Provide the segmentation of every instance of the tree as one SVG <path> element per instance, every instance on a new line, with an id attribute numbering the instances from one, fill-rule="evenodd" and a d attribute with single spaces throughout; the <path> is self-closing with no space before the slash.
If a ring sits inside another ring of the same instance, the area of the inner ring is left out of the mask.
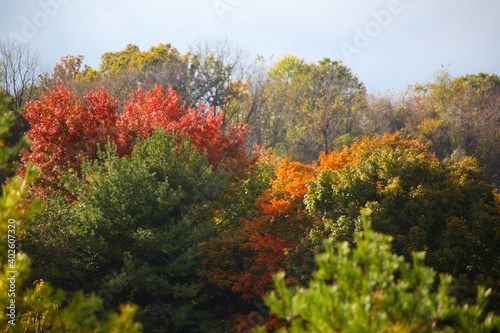
<path id="1" fill-rule="evenodd" d="M 259 104 L 260 110 L 256 114 L 258 122 L 254 125 L 260 128 L 258 142 L 262 142 L 274 150 L 278 156 L 287 157 L 294 161 L 309 163 L 318 158 L 319 152 L 333 150 L 337 146 L 350 144 L 360 133 L 358 112 L 364 108 L 366 96 L 365 88 L 343 63 L 324 58 L 318 64 L 306 63 L 303 59 L 290 55 L 286 55 L 277 60 L 267 72 L 267 80 L 263 87 L 263 102 Z"/>
<path id="2" fill-rule="evenodd" d="M 89 66 L 83 64 L 84 56 L 80 55 L 75 56 L 69 55 L 61 58 L 61 61 L 54 66 L 52 73 L 45 73 L 39 76 L 39 83 L 36 90 L 34 99 L 40 99 L 43 92 L 48 92 L 51 87 L 61 84 L 73 90 L 76 94 L 81 95 L 88 91 L 91 91 L 94 86 L 101 86 L 98 73 Z"/>
<path id="3" fill-rule="evenodd" d="M 324 242 L 326 252 L 317 256 L 316 261 L 319 267 L 307 288 L 288 289 L 284 280 L 284 273 L 280 273 L 275 276 L 276 291 L 266 297 L 266 302 L 277 316 L 288 321 L 290 327 L 282 329 L 278 332 L 458 332 L 490 332 L 494 329 L 500 329 L 500 318 L 492 313 L 486 314 L 485 308 L 486 300 L 490 290 L 478 288 L 476 306 L 457 305 L 456 300 L 448 294 L 452 278 L 444 273 L 439 276 L 439 288 L 435 289 L 436 271 L 423 265 L 424 252 L 413 253 L 411 265 L 401 256 L 394 255 L 391 246 L 391 237 L 372 231 L 369 220 L 369 210 L 362 214 L 362 232 L 355 232 L 355 247 L 351 249 L 348 242 L 339 242 L 334 245 L 332 238 Z M 258 332 L 266 332 L 265 328 L 261 328 Z"/>
<path id="4" fill-rule="evenodd" d="M 457 162 L 450 160 L 444 163 L 424 151 L 426 147 L 412 140 L 408 140 L 396 133 L 370 139 L 366 138 L 340 153 L 333 153 L 321 159 L 322 165 L 328 165 L 310 185 L 306 201 L 309 209 L 324 220 L 311 234 L 314 241 L 304 244 L 303 248 L 310 248 L 314 244 L 318 244 L 322 238 L 332 237 L 336 241 L 347 241 L 353 244 L 353 233 L 360 228 L 359 210 L 366 207 L 373 209 L 373 230 L 393 236 L 393 249 L 409 261 L 413 251 L 426 251 L 426 264 L 438 271 L 453 275 L 455 279 L 451 290 L 460 301 L 473 302 L 474 296 L 470 291 L 478 285 L 485 285 L 493 290 L 491 308 L 498 309 L 499 289 L 496 283 L 499 279 L 499 240 L 500 216 L 496 208 L 491 186 L 486 183 L 484 176 L 471 158 Z"/>
<path id="5" fill-rule="evenodd" d="M 30 45 L 16 40 L 7 39 L 0 41 L 0 64 L 2 69 L 4 89 L 8 94 L 14 98 L 16 108 L 23 107 L 25 103 L 31 99 L 35 86 L 39 69 L 39 55 L 32 49 Z"/>
<path id="6" fill-rule="evenodd" d="M 246 135 L 247 148 L 252 148 L 254 144 L 261 146 L 267 145 L 264 141 L 264 134 L 266 130 L 264 121 L 267 116 L 264 112 L 264 105 L 268 97 L 266 96 L 267 74 L 267 66 L 264 58 L 258 55 L 251 65 L 245 80 L 237 80 L 230 83 L 232 86 L 230 91 L 223 106 L 227 124 L 233 121 L 242 122 L 248 124 L 248 129 Z"/>
<path id="7" fill-rule="evenodd" d="M 120 141 L 120 147 L 126 152 L 133 148 L 136 138 L 144 138 L 151 134 L 156 127 L 162 127 L 168 132 L 175 130 L 185 132 L 200 152 L 206 151 L 209 163 L 215 167 L 222 163 L 228 166 L 227 172 L 239 172 L 253 162 L 247 154 L 244 145 L 244 137 L 246 126 L 242 124 L 235 124 L 228 126 L 227 133 L 222 130 L 223 113 L 216 115 L 213 107 L 206 110 L 204 104 L 200 105 L 198 109 L 194 108 L 184 109 L 185 104 L 179 106 L 179 99 L 175 91 L 170 90 L 164 95 L 160 86 L 156 86 L 154 90 L 146 92 L 145 97 L 140 89 L 125 102 L 124 111 L 121 115 L 117 125 L 121 134 Z"/>
<path id="8" fill-rule="evenodd" d="M 369 95 L 367 98 L 367 106 L 360 117 L 360 127 L 365 135 L 373 136 L 374 135 L 381 135 L 387 133 L 392 134 L 398 132 L 404 132 L 411 121 L 411 115 L 409 112 L 408 108 L 405 108 L 405 100 L 409 97 L 404 94 L 392 96 L 391 95 L 383 96 L 377 96 Z"/>
<path id="9" fill-rule="evenodd" d="M 200 96 L 199 100 L 213 107 L 217 113 L 226 109 L 231 98 L 237 97 L 233 90 L 235 87 L 233 83 L 246 82 L 249 78 L 250 73 L 247 65 L 244 51 L 236 45 L 232 44 L 227 40 L 206 39 L 199 41 L 190 47 L 190 51 L 196 58 L 196 73 L 194 82 L 190 85 L 192 90 L 190 95 L 195 96 Z M 228 121 L 224 115 L 223 122 L 224 126 Z"/>
<path id="10" fill-rule="evenodd" d="M 209 203 L 217 198 L 226 180 L 223 166 L 217 169 L 210 165 L 205 153 L 199 153 L 197 148 L 187 136 L 173 131 L 166 135 L 165 130 L 158 128 L 150 137 L 138 141 L 130 156 L 119 157 L 115 147 L 107 145 L 106 150 L 100 152 L 97 161 L 83 163 L 81 180 L 70 174 L 65 175 L 67 182 L 75 185 L 68 188 L 77 200 L 68 206 L 60 197 L 49 200 L 44 204 L 45 209 L 37 217 L 23 241 L 23 248 L 34 260 L 34 278 L 43 278 L 68 290 L 82 289 L 87 292 L 100 290 L 111 291 L 105 308 L 112 308 L 121 302 L 133 302 L 142 307 L 137 316 L 148 332 L 207 332 L 216 330 L 217 325 L 211 321 L 209 313 L 197 299 L 200 291 L 195 272 L 202 258 L 202 244 L 216 231 L 213 211 L 209 209 Z"/>
<path id="11" fill-rule="evenodd" d="M 92 160 L 97 158 L 98 146 L 103 147 L 109 139 L 114 144 L 118 139 L 116 124 L 118 119 L 117 106 L 117 101 L 109 96 L 107 91 L 101 89 L 84 95 L 83 99 L 74 94 L 72 90 L 59 83 L 41 96 L 41 100 L 29 102 L 26 106 L 26 111 L 23 115 L 32 127 L 26 134 L 27 139 L 30 144 L 30 151 L 25 149 L 21 154 L 23 164 L 17 172 L 22 177 L 24 173 L 24 164 L 33 163 L 40 169 L 40 174 L 33 185 L 33 194 L 43 199 L 49 194 L 59 190 L 64 191 L 63 185 L 59 182 L 61 173 L 71 171 L 79 175 L 82 162 L 86 159 Z"/>
<path id="12" fill-rule="evenodd" d="M 306 115 L 304 121 L 305 125 L 302 130 L 310 143 L 308 149 L 314 151 L 315 155 L 310 156 L 310 160 L 315 160 L 320 151 L 328 152 L 336 147 L 340 148 L 355 141 L 360 134 L 359 123 L 359 114 L 366 106 L 366 90 L 364 86 L 352 72 L 340 62 L 325 58 L 313 69 L 309 82 L 309 89 L 306 100 L 302 108 Z"/>
<path id="13" fill-rule="evenodd" d="M 5 310 L 0 313 L 0 332 L 65 332 L 69 330 L 83 332 L 121 332 L 136 333 L 140 331 L 141 326 L 133 321 L 137 307 L 130 305 L 122 305 L 119 313 L 110 313 L 102 314 L 102 301 L 94 295 L 87 297 L 80 292 L 75 293 L 72 297 L 68 296 L 61 290 L 55 290 L 48 284 L 41 280 L 36 281 L 33 288 L 28 288 L 25 283 L 30 273 L 30 258 L 24 253 L 20 251 L 17 242 L 26 230 L 27 226 L 38 210 L 38 203 L 34 199 L 28 207 L 23 203 L 29 184 L 35 177 L 37 170 L 31 165 L 27 165 L 24 179 L 17 177 L 10 178 L 7 184 L 2 184 L 2 193 L 0 199 L 0 256 L 2 263 L 0 275 L 0 306 Z M 0 137 L 4 136 L 11 124 L 8 118 L 0 123 Z M 0 164 L 5 165 L 7 154 L 0 139 Z"/>
<path id="14" fill-rule="evenodd" d="M 279 327 L 282 323 L 274 317 L 266 318 L 262 316 L 263 309 L 262 298 L 272 287 L 272 274 L 285 269 L 286 265 L 287 252 L 295 247 L 301 238 L 318 221 L 305 208 L 303 198 L 307 190 L 306 183 L 316 176 L 313 167 L 283 159 L 277 167 L 269 188 L 263 191 L 255 203 L 256 213 L 252 219 L 241 218 L 239 226 L 231 228 L 231 232 L 220 232 L 218 236 L 207 242 L 205 246 L 206 257 L 198 271 L 205 289 L 213 290 L 216 295 L 215 299 L 223 299 L 218 304 L 226 315 L 233 314 L 233 329 L 247 329 L 265 321 L 269 327 Z M 293 275 L 289 282 L 296 278 L 301 279 Z M 262 313 L 257 315 L 256 310 Z M 231 302 L 226 304 L 228 298 Z"/>
<path id="15" fill-rule="evenodd" d="M 500 80 L 498 75 L 481 73 L 454 78 L 447 71 L 437 72 L 435 81 L 422 86 L 415 86 L 413 97 L 405 106 L 412 115 L 407 127 L 406 131 L 423 142 L 428 142 L 432 151 L 441 159 L 452 158 L 458 160 L 462 157 L 467 156 L 475 157 L 479 165 L 484 171 L 489 182 L 496 186 L 499 182 L 500 151 L 496 143 L 499 137 L 500 119 L 498 114 L 500 87 Z"/>
<path id="16" fill-rule="evenodd" d="M 6 93 L 5 91 L 0 91 L 0 138 L 2 138 L 2 143 L 0 153 L 0 158 L 2 162 L 0 164 L 0 184 L 4 183 L 6 179 L 12 177 L 14 174 L 14 162 L 18 157 L 20 151 L 27 146 L 27 142 L 21 132 L 22 124 L 20 124 L 19 119 L 21 116 L 15 109 L 13 101 Z"/>
<path id="17" fill-rule="evenodd" d="M 189 67 L 191 58 L 188 54 L 181 56 L 179 52 L 169 44 L 161 44 L 155 47 L 151 47 L 148 51 L 141 52 L 138 46 L 129 43 L 126 48 L 120 51 L 104 53 L 101 57 L 101 63 L 98 71 L 96 80 L 108 89 L 122 101 L 127 100 L 129 95 L 134 92 L 140 87 L 151 90 L 157 85 L 161 85 L 168 89 L 171 87 L 175 89 L 184 101 L 190 98 L 186 92 L 186 85 L 189 81 Z"/>
<path id="18" fill-rule="evenodd" d="M 287 157 L 295 161 L 302 161 L 298 155 L 293 150 L 293 144 L 298 143 L 304 138 L 300 131 L 295 131 L 296 127 L 304 120 L 300 111 L 302 102 L 307 89 L 308 79 L 307 75 L 311 72 L 312 65 L 306 64 L 303 59 L 290 55 L 286 55 L 277 60 L 268 72 L 268 81 L 265 87 L 265 98 L 266 102 L 263 106 L 264 110 L 261 111 L 263 124 L 258 125 L 263 127 L 263 141 L 267 146 L 272 148 L 278 156 L 283 158 Z"/>

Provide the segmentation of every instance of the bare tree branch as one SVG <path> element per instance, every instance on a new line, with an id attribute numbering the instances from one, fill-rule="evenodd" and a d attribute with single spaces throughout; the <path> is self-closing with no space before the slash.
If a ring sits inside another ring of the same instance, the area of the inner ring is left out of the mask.
<path id="1" fill-rule="evenodd" d="M 14 98 L 16 107 L 22 107 L 32 96 L 38 76 L 40 62 L 38 52 L 34 51 L 29 44 L 12 39 L 0 40 L 0 70 L 3 75 L 3 89 Z"/>

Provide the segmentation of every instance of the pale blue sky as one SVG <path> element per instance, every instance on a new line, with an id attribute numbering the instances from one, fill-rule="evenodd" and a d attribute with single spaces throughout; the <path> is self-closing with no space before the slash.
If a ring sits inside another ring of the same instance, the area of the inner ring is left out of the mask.
<path id="1" fill-rule="evenodd" d="M 401 90 L 411 83 L 429 81 L 442 65 L 448 66 L 454 76 L 482 72 L 500 74 L 500 0 L 494 0 L 303 0 L 200 0 L 176 1 L 164 0 L 122 1 L 100 0 L 0 0 L 0 37 L 17 36 L 29 40 L 34 48 L 38 49 L 45 63 L 52 67 L 63 56 L 81 54 L 85 56 L 85 63 L 97 67 L 104 52 L 121 50 L 129 43 L 137 44 L 143 51 L 160 43 L 170 43 L 184 54 L 190 45 L 203 38 L 226 38 L 240 46 L 252 57 L 261 55 L 267 58 L 290 54 L 302 57 L 308 62 L 320 60 L 324 57 L 342 61 L 353 71 L 372 93 L 392 89 Z"/>

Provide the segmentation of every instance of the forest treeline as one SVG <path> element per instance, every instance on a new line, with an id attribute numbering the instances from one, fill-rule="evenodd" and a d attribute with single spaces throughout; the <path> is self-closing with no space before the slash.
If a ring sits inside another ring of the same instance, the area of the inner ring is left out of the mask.
<path id="1" fill-rule="evenodd" d="M 452 78 L 448 71 L 437 72 L 433 82 L 413 85 L 399 95 L 373 96 L 343 63 L 325 58 L 313 64 L 288 54 L 269 65 L 260 57 L 251 62 L 234 46 L 214 41 L 202 43 L 184 55 L 167 43 L 142 51 L 135 45 L 103 54 L 98 70 L 85 65 L 81 55 L 63 57 L 51 72 L 21 75 L 13 71 L 16 58 L 34 66 L 36 59 L 21 45 L 5 41 L 0 49 L 4 87 L 0 94 L 2 152 L 1 156 L 2 196 L 2 244 L 7 244 L 9 221 L 15 221 L 18 254 L 11 262 L 19 270 L 16 326 L 8 324 L 7 312 L 0 316 L 5 331 L 34 332 L 237 332 L 289 330 L 295 332 L 408 331 L 489 331 L 500 328 L 500 196 L 497 189 L 500 184 L 500 77 L 482 73 Z M 0 303 L 8 307 L 8 284 L 0 281 Z M 2 263 L 8 263 L 7 247 L 2 250 Z"/>
<path id="2" fill-rule="evenodd" d="M 187 107 L 196 107 L 201 103 L 213 107 L 216 113 L 223 111 L 223 128 L 234 121 L 248 124 L 245 139 L 247 148 L 251 149 L 254 144 L 271 149 L 280 157 L 303 163 L 309 163 L 318 159 L 320 152 L 339 150 L 368 135 L 400 132 L 429 145 L 429 150 L 442 160 L 449 158 L 474 157 L 492 185 L 499 187 L 500 149 L 498 145 L 500 122 L 498 111 L 500 80 L 496 74 L 479 73 L 453 78 L 447 70 L 437 71 L 434 81 L 426 83 L 416 83 L 403 92 L 385 96 L 368 94 L 362 82 L 341 62 L 325 58 L 315 63 L 307 63 L 301 58 L 291 55 L 282 56 L 270 64 L 262 56 L 250 62 L 242 50 L 224 41 L 207 41 L 199 44 L 190 52 L 183 54 L 169 44 L 161 44 L 142 52 L 136 45 L 129 45 L 121 51 L 103 53 L 98 70 L 84 64 L 84 55 L 64 56 L 53 70 L 22 82 L 14 80 L 15 71 L 4 64 L 5 90 L 16 99 L 16 107 L 23 107 L 27 101 L 40 99 L 40 95 L 58 82 L 70 88 L 81 96 L 97 87 L 108 89 L 110 96 L 118 98 L 119 110 L 123 110 L 123 104 L 136 89 L 152 90 L 159 84 L 165 93 L 170 87 L 177 92 L 180 101 Z M 12 51 L 4 51 L 3 58 L 13 57 Z M 35 60 L 26 63 L 34 67 Z"/>

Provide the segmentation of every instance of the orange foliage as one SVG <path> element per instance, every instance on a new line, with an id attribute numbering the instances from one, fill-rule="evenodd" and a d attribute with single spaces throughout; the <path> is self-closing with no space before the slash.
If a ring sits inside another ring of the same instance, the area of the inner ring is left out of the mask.
<path id="1" fill-rule="evenodd" d="M 427 145 L 423 145 L 417 141 L 411 139 L 407 139 L 399 132 L 392 134 L 384 134 L 380 136 L 376 136 L 371 138 L 365 136 L 358 142 L 352 144 L 351 147 L 346 147 L 340 152 L 331 152 L 328 154 L 321 152 L 319 159 L 320 164 L 317 168 L 318 172 L 326 169 L 335 170 L 342 168 L 346 165 L 353 165 L 358 163 L 378 149 L 385 147 L 395 149 L 408 149 L 412 148 L 417 150 L 422 153 L 426 152 L 428 147 Z"/>
<path id="2" fill-rule="evenodd" d="M 285 269 L 286 251 L 297 246 L 299 239 L 316 223 L 317 218 L 306 210 L 304 203 L 304 197 L 307 193 L 307 182 L 314 180 L 317 174 L 313 167 L 284 159 L 277 167 L 274 178 L 271 182 L 271 188 L 263 192 L 256 202 L 257 209 L 257 217 L 250 221 L 242 219 L 243 227 L 232 237 L 221 237 L 213 239 L 205 246 L 205 253 L 207 257 L 203 262 L 199 274 L 204 282 L 220 288 L 226 288 L 239 295 L 245 301 L 259 300 L 273 288 L 272 274 Z M 247 321 L 248 317 L 254 318 L 252 314 L 246 315 L 240 314 L 235 322 L 235 329 L 250 328 Z M 273 328 L 281 326 L 283 322 L 271 316 L 265 318 L 261 316 L 262 322 Z"/>
<path id="3" fill-rule="evenodd" d="M 243 225 L 232 237 L 221 237 L 213 239 L 205 246 L 206 258 L 199 273 L 205 283 L 238 294 L 243 302 L 261 301 L 263 296 L 273 289 L 272 274 L 286 269 L 287 251 L 296 247 L 307 232 L 319 221 L 319 217 L 309 212 L 305 207 L 304 199 L 308 193 L 308 182 L 314 181 L 319 173 L 325 169 L 336 170 L 350 164 L 357 164 L 375 150 L 385 147 L 404 149 L 412 148 L 424 153 L 427 147 L 413 140 L 408 140 L 399 133 L 394 133 L 371 138 L 365 138 L 340 152 L 321 153 L 319 161 L 311 166 L 284 159 L 280 162 L 270 183 L 271 187 L 262 193 L 256 202 L 257 217 L 250 221 L 242 219 Z M 249 331 L 254 327 L 265 323 L 269 329 L 276 329 L 284 324 L 272 316 L 266 316 L 252 312 L 247 315 L 240 314 L 234 315 L 233 330 L 244 332 Z M 289 274 L 287 283 L 295 283 L 295 277 Z"/>

